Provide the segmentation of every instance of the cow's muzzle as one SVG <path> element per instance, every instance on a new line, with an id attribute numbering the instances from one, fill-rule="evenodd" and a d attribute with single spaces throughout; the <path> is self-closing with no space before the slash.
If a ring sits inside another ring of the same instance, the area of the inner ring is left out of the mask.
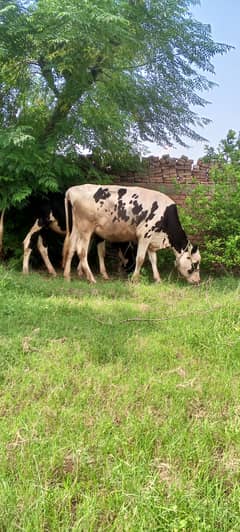
<path id="1" fill-rule="evenodd" d="M 201 281 L 200 276 L 201 275 L 196 274 L 198 275 L 194 275 L 190 277 L 187 279 L 190 284 L 199 285 Z"/>

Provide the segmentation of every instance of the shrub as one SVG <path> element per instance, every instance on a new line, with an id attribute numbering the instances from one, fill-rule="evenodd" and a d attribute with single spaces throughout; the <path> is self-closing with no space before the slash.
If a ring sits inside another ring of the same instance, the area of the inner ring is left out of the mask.
<path id="1" fill-rule="evenodd" d="M 188 233 L 197 234 L 201 242 L 203 262 L 207 267 L 216 271 L 227 270 L 236 272 L 240 272 L 240 168 L 239 164 L 240 158 L 240 142 L 234 131 L 230 130 L 226 139 L 221 142 L 216 153 L 211 147 L 207 151 L 205 160 L 214 162 L 210 175 L 212 182 L 206 190 L 206 185 L 197 185 L 191 197 L 187 199 L 186 207 L 182 216 L 184 225 Z"/>

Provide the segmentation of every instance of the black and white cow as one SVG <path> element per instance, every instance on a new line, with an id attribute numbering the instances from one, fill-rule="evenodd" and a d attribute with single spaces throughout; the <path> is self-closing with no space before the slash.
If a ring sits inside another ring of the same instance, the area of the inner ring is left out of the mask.
<path id="1" fill-rule="evenodd" d="M 66 233 L 66 223 L 64 203 L 64 199 L 65 195 L 60 193 L 49 193 L 48 196 L 32 198 L 30 203 L 32 216 L 34 215 L 35 220 L 31 228 L 27 234 L 23 242 L 23 273 L 29 274 L 29 261 L 33 248 L 37 247 L 41 255 L 45 265 L 48 271 L 51 275 L 56 276 L 56 272 L 50 260 L 48 252 L 48 233 L 49 229 L 56 233 L 65 237 Z M 133 264 L 135 267 L 135 259 L 131 245 L 128 243 L 118 243 L 118 253 L 122 264 L 128 273 L 131 271 Z M 105 242 L 102 238 L 96 237 L 97 252 L 98 256 L 100 272 L 104 279 L 109 279 L 105 265 L 105 255 L 106 251 Z M 80 261 L 77 269 L 80 277 L 83 273 Z"/>
<path id="2" fill-rule="evenodd" d="M 64 237 L 66 233 L 66 225 L 64 205 L 64 194 L 58 193 L 49 193 L 48 196 L 31 198 L 30 203 L 30 207 L 31 215 L 35 220 L 31 228 L 27 234 L 23 242 L 23 273 L 28 274 L 29 272 L 29 262 L 32 251 L 37 246 L 48 272 L 55 277 L 56 272 L 49 258 L 48 251 L 48 229 L 50 229 L 56 233 Z"/>
<path id="3" fill-rule="evenodd" d="M 114 185 L 101 186 L 93 184 L 87 184 L 70 187 L 65 196 L 66 224 L 67 232 L 64 245 L 64 278 L 70 279 L 72 255 L 77 251 L 84 272 L 90 282 L 96 282 L 88 264 L 88 247 L 93 232 L 102 238 L 113 242 L 126 241 L 137 242 L 136 266 L 133 275 L 133 280 L 137 280 L 147 251 L 152 267 L 154 280 L 159 283 L 160 277 L 157 266 L 156 251 L 168 247 L 172 248 L 176 258 L 175 263 L 178 270 L 189 283 L 200 283 L 199 267 L 201 258 L 198 248 L 190 243 L 180 223 L 176 205 L 171 198 L 160 192 L 139 187 L 126 187 Z M 72 215 L 72 229 L 70 234 L 69 219 Z"/>

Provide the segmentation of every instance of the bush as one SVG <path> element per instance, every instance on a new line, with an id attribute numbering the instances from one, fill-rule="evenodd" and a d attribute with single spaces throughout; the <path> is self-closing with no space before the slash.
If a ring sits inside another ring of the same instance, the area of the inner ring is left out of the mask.
<path id="1" fill-rule="evenodd" d="M 239 164 L 240 158 L 240 149 L 239 136 L 236 140 L 236 133 L 230 130 L 226 139 L 221 142 L 216 154 L 212 148 L 208 150 L 208 154 L 206 160 L 214 162 L 210 175 L 213 183 L 206 189 L 206 185 L 198 185 L 191 196 L 187 201 L 186 207 L 183 214 L 183 222 L 187 232 L 199 235 L 199 239 L 201 243 L 203 262 L 207 267 L 216 271 L 227 270 L 239 273 L 240 271 L 240 168 Z"/>

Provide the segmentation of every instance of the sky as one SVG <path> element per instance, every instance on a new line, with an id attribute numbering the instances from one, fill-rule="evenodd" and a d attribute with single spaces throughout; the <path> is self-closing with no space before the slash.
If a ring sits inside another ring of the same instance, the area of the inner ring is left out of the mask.
<path id="1" fill-rule="evenodd" d="M 229 129 L 233 129 L 238 133 L 240 130 L 240 19 L 240 0 L 201 0 L 201 6 L 195 6 L 192 10 L 194 17 L 201 22 L 210 24 L 212 29 L 212 36 L 214 41 L 232 45 L 236 48 L 226 54 L 216 56 L 212 61 L 215 68 L 215 77 L 208 76 L 210 80 L 215 81 L 218 85 L 209 91 L 201 94 L 205 99 L 211 103 L 204 108 L 200 109 L 200 113 L 207 118 L 211 119 L 211 123 L 203 128 L 195 129 L 201 136 L 207 139 L 207 142 L 194 142 L 189 139 L 184 139 L 190 148 L 185 148 L 176 144 L 174 148 L 165 149 L 154 144 L 147 143 L 149 154 L 158 155 L 160 156 L 167 153 L 173 157 L 179 157 L 185 155 L 196 162 L 198 158 L 204 155 L 204 147 L 206 143 L 216 148 L 221 140 L 225 138 Z"/>

